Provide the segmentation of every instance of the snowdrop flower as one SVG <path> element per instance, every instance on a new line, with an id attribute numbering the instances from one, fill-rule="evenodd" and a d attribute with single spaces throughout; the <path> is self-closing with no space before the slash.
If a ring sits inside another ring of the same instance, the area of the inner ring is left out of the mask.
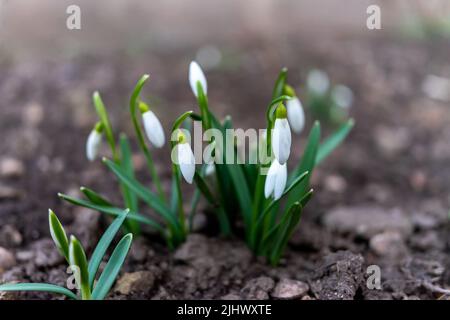
<path id="1" fill-rule="evenodd" d="M 270 167 L 266 178 L 264 192 L 267 199 L 273 194 L 274 200 L 278 200 L 282 195 L 284 191 L 286 185 L 287 179 L 287 165 L 286 163 L 282 165 L 275 158 Z"/>
<path id="2" fill-rule="evenodd" d="M 178 142 L 175 147 L 175 154 L 177 158 L 177 164 L 179 165 L 182 175 L 188 184 L 192 184 L 195 173 L 195 158 L 192 150 L 190 144 L 186 141 L 186 137 L 180 129 L 178 132 Z"/>
<path id="3" fill-rule="evenodd" d="M 99 122 L 90 133 L 87 140 L 86 147 L 86 155 L 89 161 L 94 161 L 97 156 L 98 151 L 102 140 L 103 125 Z"/>
<path id="4" fill-rule="evenodd" d="M 299 133 L 303 130 L 305 122 L 305 116 L 303 108 L 301 103 L 298 97 L 294 96 L 294 97 L 286 102 L 287 114 L 288 119 L 290 126 L 295 133 Z"/>
<path id="5" fill-rule="evenodd" d="M 207 83 L 206 78 L 201 68 L 198 64 L 197 62 L 193 61 L 190 63 L 189 70 L 189 82 L 192 90 L 195 96 L 198 97 L 197 86 L 197 84 L 199 81 L 205 94 L 207 93 Z"/>
<path id="6" fill-rule="evenodd" d="M 321 95 L 325 94 L 328 90 L 330 86 L 330 81 L 327 74 L 323 71 L 315 69 L 308 73 L 307 80 L 307 87 L 312 91 L 316 93 Z"/>
<path id="7" fill-rule="evenodd" d="M 211 163 L 210 164 L 206 164 L 205 171 L 205 176 L 212 176 L 215 172 L 215 165 Z"/>
<path id="8" fill-rule="evenodd" d="M 333 89 L 331 94 L 333 99 L 337 106 L 342 107 L 340 108 L 346 109 L 350 108 L 353 102 L 353 92 L 347 87 L 343 85 L 336 85 Z"/>
<path id="9" fill-rule="evenodd" d="M 142 114 L 143 122 L 145 131 L 147 136 L 150 141 L 156 148 L 160 148 L 164 145 L 165 141 L 165 137 L 164 133 L 163 128 L 159 120 L 154 113 L 150 110 L 148 105 L 142 102 L 139 103 L 139 108 Z"/>
<path id="10" fill-rule="evenodd" d="M 276 158 L 280 164 L 285 164 L 288 159 L 290 154 L 291 144 L 291 132 L 289 124 L 287 118 L 287 111 L 283 104 L 280 103 L 276 111 L 276 118 L 272 132 L 272 150 Z"/>

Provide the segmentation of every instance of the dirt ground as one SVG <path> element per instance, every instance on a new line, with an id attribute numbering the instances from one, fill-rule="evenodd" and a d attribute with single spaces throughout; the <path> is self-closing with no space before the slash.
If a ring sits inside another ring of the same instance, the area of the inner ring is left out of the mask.
<path id="1" fill-rule="evenodd" d="M 293 39 L 288 47 L 274 49 L 267 42 L 249 41 L 229 56 L 230 64 L 207 72 L 211 107 L 222 116 L 230 112 L 239 127 L 264 127 L 264 105 L 269 101 L 272 84 L 280 67 L 289 67 L 289 82 L 297 87 L 301 98 L 307 70 L 320 67 L 328 72 L 333 82 L 344 83 L 353 89 L 356 99 L 350 115 L 356 119 L 356 126 L 347 140 L 315 173 L 312 183 L 317 194 L 308 205 L 301 222 L 279 266 L 274 269 L 253 256 L 239 237 L 223 239 L 214 234 L 214 215 L 205 211 L 198 214 L 197 230 L 176 252 L 168 252 L 161 240 L 151 236 L 135 240 L 119 280 L 109 298 L 118 299 L 448 299 L 450 284 L 450 238 L 448 218 L 450 199 L 450 105 L 430 98 L 421 88 L 426 75 L 449 72 L 448 55 L 450 43 L 442 40 L 414 42 L 395 38 L 303 42 Z M 19 281 L 46 282 L 64 285 L 67 278 L 66 267 L 50 240 L 46 210 L 52 207 L 68 228 L 91 250 L 108 221 L 100 214 L 64 203 L 56 197 L 57 191 L 77 195 L 79 185 L 89 186 L 119 203 L 120 199 L 114 178 L 100 162 L 88 163 L 84 156 L 85 140 L 95 120 L 95 113 L 90 102 L 91 93 L 96 89 L 102 93 L 117 133 L 122 130 L 133 136 L 126 103 L 132 87 L 142 73 L 150 71 L 152 78 L 143 95 L 153 103 L 167 130 L 177 113 L 193 108 L 194 101 L 187 82 L 187 65 L 195 48 L 166 52 L 150 51 L 140 58 L 126 52 L 109 57 L 80 56 L 64 63 L 58 62 L 18 64 L 8 59 L 2 59 L 0 78 L 0 222 L 0 282 Z M 378 265 L 381 271 L 381 290 L 369 289 L 366 284 L 369 265 Z M 170 165 L 167 150 L 156 152 L 157 163 L 168 183 Z M 0 294 L 0 299 L 17 298 L 41 299 L 58 297 L 40 293 Z M 148 179 L 141 156 L 135 147 L 141 182 Z M 294 145 L 294 157 L 299 158 L 306 132 Z"/>

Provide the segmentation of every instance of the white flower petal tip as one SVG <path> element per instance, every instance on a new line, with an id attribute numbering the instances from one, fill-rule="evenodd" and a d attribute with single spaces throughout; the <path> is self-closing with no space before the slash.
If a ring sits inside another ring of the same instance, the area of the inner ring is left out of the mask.
<path id="1" fill-rule="evenodd" d="M 328 76 L 326 72 L 319 70 L 315 69 L 310 71 L 307 77 L 307 87 L 311 90 L 319 94 L 325 94 L 329 89 L 330 85 L 330 81 Z"/>
<path id="2" fill-rule="evenodd" d="M 94 130 L 96 129 L 92 130 L 88 137 L 86 145 L 86 154 L 87 158 L 89 161 L 93 161 L 96 159 L 101 142 L 102 138 L 102 134 L 96 130 Z"/>
<path id="3" fill-rule="evenodd" d="M 159 120 L 154 113 L 150 109 L 142 114 L 143 122 L 145 131 L 148 138 L 153 145 L 157 148 L 161 148 L 165 143 L 165 137 L 164 133 L 163 128 Z"/>
<path id="4" fill-rule="evenodd" d="M 207 93 L 207 81 L 205 76 L 201 68 L 197 62 L 193 61 L 190 63 L 189 70 L 189 82 L 192 90 L 195 96 L 198 97 L 197 86 L 197 82 L 200 82 L 201 85 L 205 94 Z"/>
<path id="5" fill-rule="evenodd" d="M 215 172 L 215 165 L 211 163 L 212 164 L 207 164 L 205 168 L 205 176 L 212 176 Z"/>
<path id="6" fill-rule="evenodd" d="M 280 164 L 285 164 L 288 159 L 290 155 L 291 143 L 291 132 L 289 124 L 287 118 L 280 118 L 275 120 L 274 127 L 272 133 L 272 150 L 276 158 Z"/>
<path id="7" fill-rule="evenodd" d="M 336 105 L 344 109 L 349 109 L 353 103 L 354 95 L 353 97 L 353 92 L 347 87 L 343 85 L 338 85 L 333 88 L 333 89 L 331 94 L 334 101 L 335 101 Z"/>
<path id="8" fill-rule="evenodd" d="M 281 165 L 275 158 L 269 169 L 266 179 L 265 184 L 265 189 L 264 191 L 266 199 L 273 195 L 275 201 L 276 200 L 280 199 L 284 191 L 286 185 L 287 179 L 287 165 L 285 164 Z"/>
<path id="9" fill-rule="evenodd" d="M 178 164 L 181 172 L 183 176 L 187 183 L 192 184 L 195 173 L 195 158 L 191 148 L 188 143 L 180 143 L 176 145 L 177 151 Z"/>
<path id="10" fill-rule="evenodd" d="M 303 130 L 305 122 L 305 117 L 304 110 L 300 101 L 297 97 L 295 97 L 289 100 L 288 100 L 286 104 L 287 112 L 288 119 L 290 126 L 295 133 L 299 133 Z"/>

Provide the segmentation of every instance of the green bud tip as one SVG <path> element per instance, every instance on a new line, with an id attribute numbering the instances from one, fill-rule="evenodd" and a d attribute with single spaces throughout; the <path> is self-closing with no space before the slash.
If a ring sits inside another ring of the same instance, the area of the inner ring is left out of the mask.
<path id="1" fill-rule="evenodd" d="M 144 102 L 140 101 L 138 105 L 139 109 L 142 114 L 150 110 L 150 107 Z"/>
<path id="2" fill-rule="evenodd" d="M 183 130 L 178 130 L 177 135 L 177 140 L 178 144 L 181 144 L 186 143 L 186 137 L 182 131 Z"/>
<path id="3" fill-rule="evenodd" d="M 287 111 L 285 106 L 281 103 L 278 104 L 276 111 L 276 118 L 279 119 L 283 119 L 287 118 Z"/>
<path id="4" fill-rule="evenodd" d="M 284 91 L 285 95 L 287 95 L 291 97 L 295 97 L 296 95 L 294 88 L 291 86 L 286 84 L 284 87 Z"/>
<path id="5" fill-rule="evenodd" d="M 104 129 L 104 127 L 103 123 L 99 121 L 99 122 L 96 123 L 94 127 L 94 130 L 99 133 L 102 133 Z"/>

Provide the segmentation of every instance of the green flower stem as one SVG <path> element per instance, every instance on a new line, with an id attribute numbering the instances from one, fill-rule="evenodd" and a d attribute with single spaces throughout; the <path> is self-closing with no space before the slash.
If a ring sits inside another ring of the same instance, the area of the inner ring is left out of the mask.
<path id="1" fill-rule="evenodd" d="M 160 198 L 165 200 L 165 196 L 160 179 L 155 167 L 152 155 L 150 151 L 145 142 L 143 134 L 137 118 L 136 112 L 138 101 L 139 96 L 143 86 L 148 79 L 150 75 L 143 75 L 139 80 L 136 85 L 131 96 L 130 101 L 130 111 L 133 124 L 138 139 L 138 143 L 145 156 L 147 164 L 151 173 L 152 179 L 156 186 Z"/>

